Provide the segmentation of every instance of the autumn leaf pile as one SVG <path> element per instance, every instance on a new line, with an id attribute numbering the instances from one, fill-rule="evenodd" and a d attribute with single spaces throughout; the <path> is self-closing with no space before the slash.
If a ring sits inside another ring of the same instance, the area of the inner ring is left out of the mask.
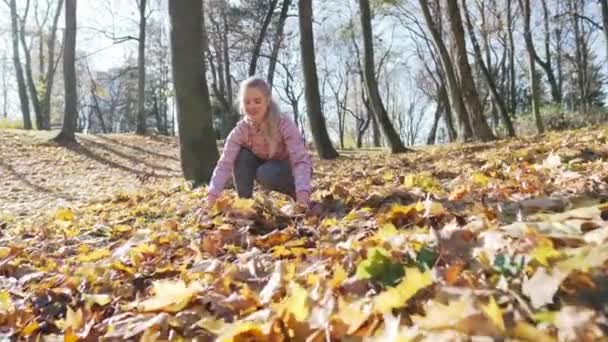
<path id="1" fill-rule="evenodd" d="M 338 161 L 315 161 L 313 206 L 305 213 L 281 195 L 257 190 L 253 200 L 239 199 L 228 189 L 210 211 L 197 211 L 206 197 L 206 188 L 192 189 L 177 178 L 133 191 L 116 191 L 105 200 L 52 210 L 43 220 L 0 222 L 0 334 L 6 338 L 51 340 L 224 341 L 458 341 L 462 340 L 587 341 L 601 340 L 607 331 L 608 262 L 608 128 L 598 128 L 490 143 L 421 148 L 415 153 L 393 156 L 384 153 L 344 151 Z"/>

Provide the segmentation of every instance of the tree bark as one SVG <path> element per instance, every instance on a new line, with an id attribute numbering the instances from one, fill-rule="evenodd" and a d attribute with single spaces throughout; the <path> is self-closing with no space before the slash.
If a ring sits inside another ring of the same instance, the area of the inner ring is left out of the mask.
<path id="1" fill-rule="evenodd" d="M 212 122 L 211 104 L 209 98 L 209 93 L 204 72 L 204 56 L 206 52 L 203 48 L 203 19 L 202 0 L 190 0 L 186 1 L 169 1 L 169 10 L 171 32 L 172 70 L 175 87 L 179 133 L 181 163 L 183 174 L 186 180 L 193 182 L 195 186 L 208 183 L 211 178 L 216 163 L 219 158 Z"/>
<path id="2" fill-rule="evenodd" d="M 479 97 L 468 60 L 463 26 L 459 7 L 457 1 L 447 1 L 447 8 L 450 25 L 455 47 L 455 57 L 460 81 L 460 85 L 468 112 L 469 121 L 474 137 L 483 141 L 489 141 L 495 139 L 494 136 L 485 119 Z"/>
<path id="3" fill-rule="evenodd" d="M 267 78 L 269 84 L 272 89 L 274 79 L 274 75 L 276 67 L 278 56 L 281 46 L 283 42 L 284 34 L 284 28 L 288 13 L 288 10 L 292 0 L 283 0 L 281 11 L 278 22 L 277 26 L 277 30 L 273 44 L 270 61 L 269 62 L 269 68 Z"/>
<path id="4" fill-rule="evenodd" d="M 523 13 L 524 19 L 524 35 L 528 57 L 529 74 L 532 102 L 532 109 L 538 131 L 541 135 L 544 131 L 544 127 L 540 113 L 539 105 L 538 82 L 535 67 L 534 48 L 530 26 L 530 0 L 518 0 Z"/>
<path id="5" fill-rule="evenodd" d="M 509 65 L 508 67 L 509 71 L 508 76 L 509 80 L 508 85 L 509 83 L 510 106 L 509 110 L 513 116 L 515 115 L 517 107 L 516 81 L 515 76 L 515 47 L 513 35 L 513 27 L 512 4 L 512 0 L 507 0 L 507 30 L 509 51 L 508 54 Z"/>
<path id="6" fill-rule="evenodd" d="M 65 101 L 63 125 L 61 131 L 54 139 L 57 143 L 76 143 L 75 135 L 78 117 L 77 101 L 78 97 L 75 64 L 75 54 L 76 44 L 77 22 L 76 12 L 77 4 L 77 0 L 65 0 L 65 37 L 63 63 L 64 82 L 65 92 Z"/>
<path id="7" fill-rule="evenodd" d="M 299 0 L 298 2 L 301 56 L 305 86 L 305 96 L 310 127 L 317 151 L 320 158 L 325 159 L 333 159 L 339 156 L 332 144 L 327 131 L 326 124 L 321 108 L 318 79 L 315 59 L 314 46 L 314 36 L 312 22 L 312 0 Z"/>
<path id="8" fill-rule="evenodd" d="M 16 0 L 10 0 L 11 24 L 12 38 L 13 60 L 17 82 L 22 115 L 24 127 L 26 130 L 32 129 L 32 123 L 30 113 L 29 101 L 27 91 L 25 79 L 20 59 L 19 48 L 19 36 L 20 34 L 17 21 L 18 21 L 18 17 L 16 4 Z"/>
<path id="9" fill-rule="evenodd" d="M 1 74 L 2 80 L 2 91 L 3 103 L 2 114 L 4 119 L 7 119 L 8 115 L 8 86 L 7 82 L 8 74 L 6 64 L 7 59 L 6 56 L 6 51 L 7 50 L 3 51 L 2 60 L 2 70 Z"/>
<path id="10" fill-rule="evenodd" d="M 606 52 L 606 56 L 608 56 L 608 0 L 599 0 L 599 1 L 601 5 L 602 16 L 603 30 L 605 41 Z"/>
<path id="11" fill-rule="evenodd" d="M 375 73 L 375 69 L 373 45 L 373 38 L 371 24 L 371 14 L 369 0 L 359 0 L 360 12 L 360 16 L 363 34 L 364 44 L 364 78 L 367 91 L 371 104 L 373 112 L 379 124 L 382 129 L 387 142 L 391 149 L 391 153 L 401 153 L 409 151 L 403 144 L 400 137 L 394 128 L 383 104 L 379 91 Z"/>
<path id="12" fill-rule="evenodd" d="M 562 99 L 562 96 L 553 70 L 550 46 L 551 34 L 549 20 L 550 22 L 550 17 L 547 5 L 545 0 L 541 0 L 541 2 L 543 9 L 544 26 L 545 34 L 545 50 L 546 60 L 544 61 L 540 58 L 534 48 L 534 57 L 536 61 L 541 67 L 545 72 L 548 81 L 553 102 L 560 104 Z"/>
<path id="13" fill-rule="evenodd" d="M 249 68 L 249 76 L 255 75 L 257 67 L 257 62 L 259 58 L 263 42 L 266 36 L 266 33 L 271 22 L 273 14 L 279 0 L 272 0 L 261 27 L 260 32 L 256 40 L 253 48 L 252 55 Z"/>
<path id="14" fill-rule="evenodd" d="M 139 8 L 139 27 L 138 50 L 138 87 L 137 118 L 136 133 L 140 135 L 145 134 L 146 130 L 145 103 L 145 55 L 146 33 L 146 15 L 145 13 L 147 0 L 138 0 Z"/>
<path id="15" fill-rule="evenodd" d="M 57 34 L 58 21 L 63 8 L 64 0 L 59 0 L 55 13 L 48 43 L 48 58 L 45 82 L 45 91 L 41 105 L 41 109 L 43 113 L 44 129 L 50 129 L 50 124 L 51 118 L 50 116 L 52 91 L 54 83 L 54 79 L 56 71 L 57 62 L 55 60 L 55 45 Z"/>
<path id="16" fill-rule="evenodd" d="M 41 109 L 38 89 L 34 80 L 31 59 L 31 48 L 27 44 L 25 34 L 26 23 L 29 10 L 30 1 L 28 0 L 26 4 L 26 9 L 20 24 L 20 41 L 23 51 L 25 59 L 25 74 L 31 102 L 34 111 L 34 115 L 36 124 L 36 128 L 40 130 L 43 129 L 44 125 Z"/>
<path id="17" fill-rule="evenodd" d="M 462 4 L 470 39 L 474 49 L 475 58 L 479 66 L 486 81 L 493 98 L 498 107 L 499 112 L 506 127 L 509 137 L 515 137 L 515 131 L 507 110 L 504 100 L 499 93 L 493 76 L 483 60 L 481 49 L 477 40 L 477 39 L 466 4 L 466 0 L 462 0 Z"/>
<path id="18" fill-rule="evenodd" d="M 446 79 L 447 89 L 449 91 L 450 107 L 455 113 L 458 121 L 458 127 L 459 129 L 458 136 L 460 140 L 465 141 L 473 139 L 473 133 L 468 118 L 468 114 L 462 98 L 460 94 L 460 87 L 456 78 L 456 73 L 449 54 L 438 27 L 433 20 L 426 0 L 419 0 L 420 5 L 428 28 L 431 33 L 433 42 L 439 54 L 444 75 Z"/>

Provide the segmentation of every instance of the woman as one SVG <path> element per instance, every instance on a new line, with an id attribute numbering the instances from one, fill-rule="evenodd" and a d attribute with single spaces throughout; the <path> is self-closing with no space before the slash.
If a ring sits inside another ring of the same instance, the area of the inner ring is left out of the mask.
<path id="1" fill-rule="evenodd" d="M 255 180 L 263 187 L 289 195 L 300 204 L 308 206 L 310 200 L 312 164 L 311 159 L 305 148 L 304 139 L 293 122 L 288 118 L 280 114 L 278 104 L 272 99 L 270 86 L 261 78 L 252 77 L 242 82 L 239 97 L 239 109 L 243 117 L 227 137 L 222 154 L 217 164 L 210 183 L 206 205 L 211 206 L 217 199 L 232 174 L 238 197 L 251 199 Z"/>

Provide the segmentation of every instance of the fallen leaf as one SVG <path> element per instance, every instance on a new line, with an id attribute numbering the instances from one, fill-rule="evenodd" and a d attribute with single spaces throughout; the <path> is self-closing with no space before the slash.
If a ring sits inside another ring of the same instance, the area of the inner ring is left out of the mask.
<path id="1" fill-rule="evenodd" d="M 533 307 L 537 309 L 547 304 L 553 303 L 553 299 L 561 283 L 567 276 L 567 274 L 565 274 L 556 269 L 554 269 L 551 273 L 547 273 L 546 268 L 539 267 L 531 278 L 526 278 L 522 285 L 522 291 L 531 301 Z"/>
<path id="2" fill-rule="evenodd" d="M 382 292 L 373 298 L 374 308 L 376 311 L 383 314 L 392 310 L 392 309 L 404 306 L 408 300 L 420 290 L 432 284 L 433 282 L 431 274 L 429 271 L 421 272 L 416 268 L 405 268 L 404 270 L 405 276 L 399 284 L 395 287 L 390 288 L 386 291 Z"/>
<path id="3" fill-rule="evenodd" d="M 143 312 L 158 311 L 177 312 L 185 308 L 196 293 L 200 292 L 202 288 L 199 283 L 194 282 L 186 285 L 183 280 L 179 280 L 175 281 L 171 280 L 160 280 L 153 283 L 153 288 L 154 296 L 136 304 L 137 309 Z"/>

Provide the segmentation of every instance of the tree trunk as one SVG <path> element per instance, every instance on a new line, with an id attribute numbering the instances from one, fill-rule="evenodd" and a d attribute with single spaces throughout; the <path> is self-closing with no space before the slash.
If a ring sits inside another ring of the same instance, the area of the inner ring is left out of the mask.
<path id="1" fill-rule="evenodd" d="M 401 153 L 409 151 L 403 144 L 398 134 L 395 130 L 392 124 L 381 99 L 375 74 L 375 69 L 373 45 L 373 38 L 371 24 L 371 17 L 369 0 L 359 0 L 360 10 L 360 14 L 364 43 L 364 78 L 367 91 L 371 104 L 373 112 L 379 124 L 382 129 L 387 142 L 391 149 L 391 153 Z"/>
<path id="2" fill-rule="evenodd" d="M 6 54 L 6 50 L 3 51 L 2 60 L 2 71 L 0 75 L 1 75 L 2 79 L 2 93 L 3 103 L 2 114 L 4 119 L 7 119 L 8 115 L 8 86 L 7 81 L 8 75 L 6 63 L 7 59 Z"/>
<path id="3" fill-rule="evenodd" d="M 212 122 L 211 104 L 209 98 L 209 93 L 204 72 L 204 56 L 206 52 L 203 48 L 203 19 L 202 0 L 191 0 L 187 1 L 169 1 L 170 30 L 173 78 L 175 86 L 180 147 L 181 165 L 185 179 L 193 182 L 195 186 L 208 183 L 211 178 L 216 163 L 219 157 Z"/>
<path id="4" fill-rule="evenodd" d="M 439 101 L 438 101 L 434 116 L 433 123 L 427 139 L 427 145 L 431 145 L 435 144 L 436 136 L 439 120 L 444 110 L 443 107 L 443 102 Z"/>
<path id="5" fill-rule="evenodd" d="M 77 0 L 65 0 L 65 37 L 63 59 L 63 64 L 65 100 L 64 115 L 63 123 L 61 131 L 54 139 L 57 143 L 76 143 L 75 134 L 78 119 L 77 98 L 78 100 L 75 64 L 76 34 L 77 32 L 77 19 L 76 14 Z"/>
<path id="6" fill-rule="evenodd" d="M 20 40 L 25 59 L 25 74 L 31 102 L 34 110 L 36 126 L 37 129 L 43 129 L 44 124 L 41 109 L 39 97 L 39 93 L 34 80 L 31 59 L 31 48 L 27 44 L 25 36 L 26 28 L 26 22 L 29 10 L 29 1 L 27 1 L 26 9 L 20 26 Z"/>
<path id="7" fill-rule="evenodd" d="M 608 0 L 599 0 L 599 1 L 601 5 L 602 16 L 603 30 L 605 41 L 606 52 L 606 56 L 608 56 Z"/>
<path id="8" fill-rule="evenodd" d="M 529 73 L 532 103 L 532 109 L 538 131 L 541 135 L 544 131 L 544 127 L 540 113 L 539 106 L 538 81 L 535 68 L 535 60 L 534 55 L 535 55 L 530 26 L 530 4 L 529 0 L 519 0 L 520 6 L 522 8 L 524 19 L 524 35 L 528 57 Z"/>
<path id="9" fill-rule="evenodd" d="M 307 107 L 307 112 L 310 124 L 310 127 L 319 157 L 323 159 L 333 159 L 338 157 L 338 154 L 334 148 L 329 137 L 326 126 L 325 118 L 321 110 L 319 89 L 314 50 L 314 36 L 312 22 L 312 0 L 299 0 L 298 2 L 301 56 L 305 86 L 305 95 Z"/>
<path id="10" fill-rule="evenodd" d="M 54 79 L 56 71 L 56 67 L 59 60 L 55 61 L 55 43 L 57 35 L 57 30 L 59 18 L 63 8 L 64 0 L 59 0 L 57 6 L 55 13 L 48 43 L 48 58 L 45 82 L 45 91 L 41 105 L 41 109 L 43 113 L 44 126 L 43 129 L 50 129 L 50 123 L 51 119 L 50 115 L 52 90 L 54 83 Z"/>
<path id="11" fill-rule="evenodd" d="M 138 51 L 138 87 L 137 118 L 136 133 L 142 136 L 146 132 L 145 101 L 145 54 L 146 32 L 146 4 L 147 0 L 139 0 L 139 17 L 140 15 L 139 26 Z"/>
<path id="12" fill-rule="evenodd" d="M 239 119 L 239 113 L 235 110 L 234 106 L 231 72 L 231 63 L 229 54 L 228 35 L 228 18 L 226 12 L 227 1 L 223 4 L 222 12 L 223 28 L 224 28 L 222 36 L 222 47 L 224 66 L 224 75 L 226 90 L 227 113 L 226 114 L 230 123 L 230 130 L 235 126 Z"/>
<path id="13" fill-rule="evenodd" d="M 550 18 L 547 5 L 545 0 L 540 0 L 543 8 L 544 25 L 545 35 L 545 49 L 546 61 L 541 60 L 535 50 L 533 50 L 535 59 L 538 64 L 542 67 L 545 72 L 550 88 L 552 99 L 554 103 L 560 104 L 562 96 L 559 90 L 558 83 L 557 83 L 553 69 L 551 55 L 550 46 L 551 34 L 549 22 Z"/>
<path id="14" fill-rule="evenodd" d="M 483 141 L 489 141 L 495 138 L 485 119 L 479 97 L 468 60 L 463 26 L 459 7 L 457 1 L 447 1 L 448 16 L 450 23 L 451 31 L 454 41 L 457 65 L 460 81 L 460 85 L 468 112 L 469 123 L 471 127 L 474 137 Z"/>
<path id="15" fill-rule="evenodd" d="M 459 127 L 458 137 L 463 141 L 471 140 L 473 137 L 472 130 L 468 118 L 468 113 L 461 96 L 460 87 L 457 81 L 455 71 L 447 49 L 437 26 L 433 20 L 426 0 L 418 0 L 424 15 L 425 21 L 433 39 L 433 42 L 439 54 L 444 75 L 446 79 L 450 102 L 450 107 L 455 113 L 458 120 Z"/>
<path id="16" fill-rule="evenodd" d="M 255 75 L 257 67 L 257 62 L 259 58 L 263 42 L 266 36 L 266 33 L 271 22 L 273 14 L 279 0 L 271 0 L 269 7 L 261 27 L 260 32 L 256 40 L 253 48 L 252 55 L 249 68 L 249 76 Z"/>
<path id="17" fill-rule="evenodd" d="M 453 142 L 457 140 L 458 136 L 457 132 L 455 128 L 452 116 L 452 112 L 450 104 L 447 90 L 444 82 L 442 82 L 441 85 L 439 96 L 440 101 L 443 102 L 445 108 L 444 113 L 444 121 L 445 123 L 449 141 Z"/>
<path id="18" fill-rule="evenodd" d="M 283 0 L 281 11 L 278 22 L 277 26 L 277 30 L 273 44 L 271 53 L 271 57 L 269 63 L 269 68 L 267 78 L 269 84 L 272 89 L 274 79 L 274 75 L 276 67 L 278 56 L 281 46 L 283 42 L 284 34 L 284 28 L 288 13 L 288 10 L 292 0 Z"/>
<path id="19" fill-rule="evenodd" d="M 483 60 L 482 54 L 471 20 L 466 4 L 466 0 L 462 0 L 462 4 L 470 39 L 474 49 L 475 57 L 477 63 L 481 70 L 483 75 L 486 80 L 488 87 L 497 106 L 510 138 L 515 136 L 515 131 L 507 110 L 504 100 L 498 92 L 496 84 L 493 76 Z"/>
<path id="20" fill-rule="evenodd" d="M 20 101 L 24 127 L 26 129 L 32 129 L 32 123 L 30 115 L 29 101 L 27 91 L 25 79 L 19 56 L 19 36 L 20 34 L 17 21 L 18 21 L 18 17 L 16 5 L 16 0 L 10 0 L 11 24 L 12 38 L 13 60 L 17 81 L 19 97 Z"/>
<path id="21" fill-rule="evenodd" d="M 509 84 L 510 106 L 509 110 L 513 116 L 515 115 L 517 107 L 516 81 L 515 68 L 515 47 L 513 35 L 513 27 L 512 4 L 512 0 L 507 0 L 507 26 L 508 42 L 509 50 L 508 54 L 509 74 L 508 72 Z"/>

